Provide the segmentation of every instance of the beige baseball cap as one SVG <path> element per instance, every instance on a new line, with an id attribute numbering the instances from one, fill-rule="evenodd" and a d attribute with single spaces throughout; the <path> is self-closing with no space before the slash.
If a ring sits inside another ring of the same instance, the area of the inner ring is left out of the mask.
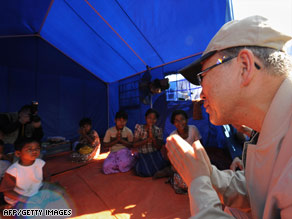
<path id="1" fill-rule="evenodd" d="M 197 73 L 201 72 L 202 62 L 213 55 L 218 51 L 223 50 L 229 48 L 241 46 L 255 46 L 272 48 L 281 51 L 285 51 L 285 45 L 292 37 L 287 34 L 281 32 L 272 26 L 267 19 L 261 16 L 256 15 L 240 20 L 234 20 L 224 24 L 214 37 L 212 39 L 204 52 L 201 57 L 179 71 L 187 80 L 196 85 L 199 85 L 196 75 Z"/>

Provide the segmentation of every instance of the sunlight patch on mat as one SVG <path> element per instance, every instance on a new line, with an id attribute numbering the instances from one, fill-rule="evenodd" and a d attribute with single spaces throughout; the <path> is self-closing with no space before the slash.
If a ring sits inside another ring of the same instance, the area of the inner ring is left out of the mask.
<path id="1" fill-rule="evenodd" d="M 130 209 L 136 207 L 136 205 L 134 203 L 133 205 L 129 205 L 124 208 L 125 209 Z"/>
<path id="2" fill-rule="evenodd" d="M 94 158 L 92 159 L 97 160 L 102 160 L 106 159 L 110 152 L 105 152 L 107 153 L 96 154 Z"/>

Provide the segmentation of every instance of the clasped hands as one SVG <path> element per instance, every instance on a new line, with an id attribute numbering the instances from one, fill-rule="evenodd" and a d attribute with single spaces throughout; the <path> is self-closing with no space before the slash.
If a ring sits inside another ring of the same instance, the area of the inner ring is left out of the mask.
<path id="1" fill-rule="evenodd" d="M 212 168 L 210 160 L 204 148 L 201 144 L 199 140 L 195 141 L 192 146 L 178 135 L 176 134 L 167 138 L 166 147 L 168 151 L 168 155 L 169 159 L 176 170 L 180 175 L 189 188 L 192 181 L 197 178 L 201 176 L 210 176 L 212 172 Z"/>
<path id="2" fill-rule="evenodd" d="M 151 125 L 148 129 L 148 136 L 147 141 L 148 143 L 152 143 L 154 141 L 155 137 L 154 138 L 152 129 Z"/>
<path id="3" fill-rule="evenodd" d="M 116 139 L 118 143 L 121 143 L 121 132 L 122 131 L 118 130 L 116 135 Z"/>

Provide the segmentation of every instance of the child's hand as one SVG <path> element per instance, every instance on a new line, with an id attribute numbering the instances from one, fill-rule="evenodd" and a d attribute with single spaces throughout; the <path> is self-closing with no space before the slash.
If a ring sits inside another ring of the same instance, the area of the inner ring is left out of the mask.
<path id="1" fill-rule="evenodd" d="M 119 129 L 117 132 L 116 138 L 119 143 L 121 139 L 121 131 Z"/>
<path id="2" fill-rule="evenodd" d="M 149 138 L 153 139 L 153 137 L 152 126 L 150 126 L 148 130 L 148 134 Z"/>

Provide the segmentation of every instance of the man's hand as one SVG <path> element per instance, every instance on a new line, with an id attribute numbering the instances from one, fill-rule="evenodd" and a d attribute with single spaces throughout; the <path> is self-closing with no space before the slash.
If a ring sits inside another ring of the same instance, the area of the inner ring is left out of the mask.
<path id="1" fill-rule="evenodd" d="M 208 156 L 205 150 L 199 141 L 195 141 L 192 146 L 190 145 L 178 135 L 173 135 L 168 137 L 166 147 L 168 150 L 168 156 L 172 164 L 181 176 L 187 185 L 190 186 L 191 182 L 198 177 L 203 176 L 210 176 L 212 171 L 212 167 Z"/>
<path id="2" fill-rule="evenodd" d="M 41 126 L 41 121 L 37 121 L 39 122 L 32 122 L 32 126 L 35 128 L 40 128 Z"/>

